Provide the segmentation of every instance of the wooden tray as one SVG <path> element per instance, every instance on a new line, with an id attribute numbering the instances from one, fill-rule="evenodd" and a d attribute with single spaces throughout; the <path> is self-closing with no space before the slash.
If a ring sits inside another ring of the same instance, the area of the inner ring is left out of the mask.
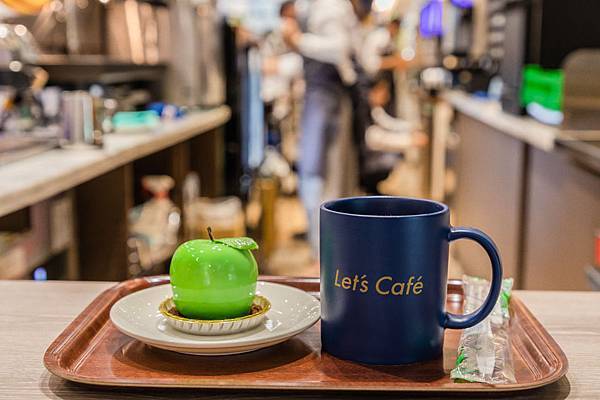
<path id="1" fill-rule="evenodd" d="M 320 324 L 277 346 L 241 355 L 217 357 L 189 356 L 156 349 L 120 333 L 109 320 L 109 310 L 116 301 L 129 293 L 152 286 L 168 283 L 168 277 L 161 276 L 126 281 L 103 292 L 71 323 L 49 347 L 44 358 L 45 367 L 56 375 L 68 380 L 97 385 L 143 387 L 288 389 L 329 390 L 441 391 L 467 392 L 478 391 L 510 391 L 534 388 L 554 382 L 567 372 L 567 359 L 558 345 L 519 299 L 513 296 L 511 303 L 512 316 L 510 326 L 513 358 L 517 383 L 513 384 L 492 385 L 475 383 L 454 383 L 449 377 L 449 372 L 454 366 L 460 331 L 446 330 L 443 360 L 405 366 L 368 366 L 340 360 L 320 351 Z M 265 277 L 261 279 L 295 286 L 318 295 L 319 283 L 317 279 L 305 279 Z M 448 310 L 459 313 L 462 306 L 462 287 L 460 281 L 450 281 L 448 288 Z"/>

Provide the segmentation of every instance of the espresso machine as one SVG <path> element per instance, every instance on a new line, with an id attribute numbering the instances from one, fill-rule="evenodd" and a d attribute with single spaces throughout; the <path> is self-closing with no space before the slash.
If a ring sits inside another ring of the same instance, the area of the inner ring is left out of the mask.
<path id="1" fill-rule="evenodd" d="M 496 7 L 495 0 L 481 1 L 454 0 L 444 4 L 444 34 L 441 39 L 440 46 L 443 67 L 452 73 L 453 79 L 453 86 L 457 86 L 470 93 L 483 92 L 487 90 L 490 80 L 498 71 L 499 62 L 490 49 L 488 39 L 494 37 L 494 33 L 490 33 L 490 22 L 487 15 Z"/>
<path id="2" fill-rule="evenodd" d="M 56 146 L 57 142 L 55 137 L 46 135 L 46 131 L 42 132 L 37 129 L 44 121 L 45 117 L 39 95 L 48 80 L 48 75 L 45 70 L 35 65 L 38 54 L 38 50 L 35 41 L 26 27 L 19 24 L 0 24 L 0 165 L 35 154 Z"/>

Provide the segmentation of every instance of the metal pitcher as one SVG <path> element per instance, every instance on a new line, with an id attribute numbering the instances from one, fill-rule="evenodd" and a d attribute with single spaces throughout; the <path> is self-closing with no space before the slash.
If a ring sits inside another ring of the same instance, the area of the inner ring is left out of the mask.
<path id="1" fill-rule="evenodd" d="M 92 96 L 87 91 L 67 91 L 62 94 L 63 110 L 63 136 L 61 142 L 62 147 L 83 145 L 102 146 L 102 131 L 96 128 L 95 116 Z"/>

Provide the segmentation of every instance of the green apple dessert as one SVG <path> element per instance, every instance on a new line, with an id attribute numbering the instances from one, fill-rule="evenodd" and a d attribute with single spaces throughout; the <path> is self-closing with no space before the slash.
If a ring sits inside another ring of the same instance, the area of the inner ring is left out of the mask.
<path id="1" fill-rule="evenodd" d="M 259 248 L 255 241 L 247 237 L 215 239 L 208 227 L 209 239 L 190 240 L 180 245 L 173 255 L 170 267 L 170 276 L 175 306 L 180 314 L 187 318 L 205 320 L 215 320 L 233 318 L 248 315 L 254 300 L 258 273 L 257 263 L 251 251 Z"/>

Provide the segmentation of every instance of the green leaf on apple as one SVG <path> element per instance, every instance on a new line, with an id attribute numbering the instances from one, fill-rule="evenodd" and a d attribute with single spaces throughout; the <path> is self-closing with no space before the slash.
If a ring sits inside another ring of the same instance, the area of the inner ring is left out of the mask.
<path id="1" fill-rule="evenodd" d="M 239 237 L 235 238 L 224 238 L 214 239 L 215 242 L 221 243 L 233 248 L 240 250 L 255 250 L 259 248 L 258 244 L 251 238 L 247 237 Z"/>

